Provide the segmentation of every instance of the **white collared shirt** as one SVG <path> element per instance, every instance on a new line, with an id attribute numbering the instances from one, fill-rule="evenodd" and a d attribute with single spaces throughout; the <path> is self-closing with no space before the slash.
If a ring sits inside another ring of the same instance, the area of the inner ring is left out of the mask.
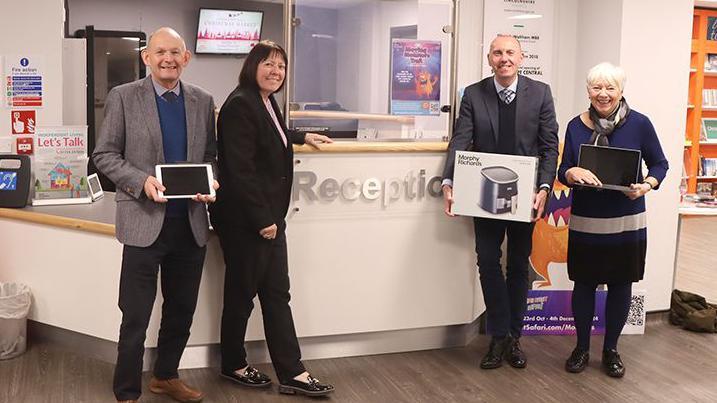
<path id="1" fill-rule="evenodd" d="M 517 84 L 520 76 L 516 76 L 516 79 L 507 87 L 502 86 L 496 79 L 494 75 L 493 80 L 495 85 L 496 91 L 498 94 L 506 88 L 510 89 L 514 93 L 512 94 L 517 94 Z"/>

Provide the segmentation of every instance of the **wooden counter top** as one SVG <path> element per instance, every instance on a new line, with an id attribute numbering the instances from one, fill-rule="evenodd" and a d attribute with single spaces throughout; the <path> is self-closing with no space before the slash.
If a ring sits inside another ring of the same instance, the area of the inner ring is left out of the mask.
<path id="1" fill-rule="evenodd" d="M 21 209 L 0 208 L 0 218 L 7 218 L 47 225 L 64 228 L 72 229 L 113 236 L 115 235 L 115 227 L 111 224 L 102 223 L 76 218 L 60 216 Z"/>
<path id="2" fill-rule="evenodd" d="M 5 218 L 101 234 L 115 236 L 114 218 L 115 208 L 114 193 L 106 192 L 103 198 L 92 204 L 60 206 L 25 207 L 21 209 L 5 208 L 0 208 L 0 218 Z M 362 142 L 350 141 L 322 145 L 320 150 L 316 150 L 307 145 L 298 146 L 293 145 L 296 154 L 321 153 L 427 153 L 442 153 L 446 151 L 448 142 L 423 142 L 417 141 L 395 142 Z"/>
<path id="3" fill-rule="evenodd" d="M 294 153 L 382 153 L 405 152 L 445 152 L 448 146 L 448 142 L 422 142 L 418 141 L 396 142 L 358 142 L 356 141 L 344 142 L 339 141 L 334 143 L 321 145 L 321 150 L 316 150 L 307 145 L 294 145 Z"/>
<path id="4" fill-rule="evenodd" d="M 114 219 L 115 215 L 115 198 L 113 192 L 106 192 L 103 198 L 91 204 L 46 206 L 37 207 L 27 206 L 21 209 L 13 208 L 0 208 L 0 218 L 5 218 L 46 225 L 112 236 L 114 237 L 115 233 Z"/>

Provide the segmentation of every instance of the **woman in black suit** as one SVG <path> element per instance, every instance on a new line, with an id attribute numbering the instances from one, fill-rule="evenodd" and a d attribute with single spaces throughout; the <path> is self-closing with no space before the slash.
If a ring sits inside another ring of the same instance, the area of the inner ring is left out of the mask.
<path id="1" fill-rule="evenodd" d="M 289 205 L 293 174 L 293 159 L 292 144 L 307 144 L 318 148 L 318 144 L 332 142 L 328 137 L 312 133 L 300 134 L 287 129 L 273 94 L 283 87 L 287 62 L 286 53 L 280 46 L 270 41 L 262 41 L 253 48 L 246 59 L 239 77 L 239 85 L 229 96 L 221 108 L 218 119 L 218 181 L 224 185 L 217 192 L 216 202 L 210 210 L 212 224 L 219 237 L 226 265 L 223 312 L 221 326 L 221 375 L 246 386 L 264 387 L 272 383 L 270 378 L 247 364 L 244 345 L 247 323 L 254 306 L 252 300 L 258 294 L 262 309 L 265 335 L 272 362 L 280 383 L 279 392 L 291 394 L 298 393 L 315 396 L 328 394 L 335 389 L 331 385 L 323 384 L 309 374 L 303 366 L 289 302 L 290 298 L 285 227 L 285 218 Z"/>

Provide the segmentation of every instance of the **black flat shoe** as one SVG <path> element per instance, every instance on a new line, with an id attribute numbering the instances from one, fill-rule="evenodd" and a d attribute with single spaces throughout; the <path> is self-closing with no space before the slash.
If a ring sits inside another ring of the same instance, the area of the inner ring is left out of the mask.
<path id="1" fill-rule="evenodd" d="M 221 370 L 221 376 L 244 386 L 258 388 L 268 387 L 272 382 L 269 376 L 250 366 L 248 366 L 243 375 L 236 374 L 236 371 L 229 371 Z"/>
<path id="2" fill-rule="evenodd" d="M 606 374 L 611 377 L 620 378 L 624 376 L 625 372 L 625 368 L 620 356 L 616 350 L 612 349 L 603 351 L 602 362 L 602 367 Z"/>
<path id="3" fill-rule="evenodd" d="M 521 369 L 527 367 L 527 358 L 525 354 L 522 350 L 518 338 L 511 338 L 507 343 L 507 347 L 504 354 L 505 354 L 504 358 L 512 367 Z"/>
<path id="4" fill-rule="evenodd" d="M 570 356 L 565 363 L 565 371 L 572 373 L 579 373 L 583 371 L 587 366 L 589 362 L 589 351 L 582 350 L 576 347 L 572 352 Z"/>
<path id="5" fill-rule="evenodd" d="M 308 396 L 324 396 L 334 391 L 334 387 L 329 384 L 324 384 L 309 374 L 307 383 L 292 379 L 281 383 L 278 389 L 279 393 L 286 394 L 302 394 Z"/>
<path id="6" fill-rule="evenodd" d="M 502 366 L 503 357 L 506 349 L 507 338 L 497 338 L 493 337 L 491 341 L 488 352 L 484 356 L 481 360 L 480 365 L 480 369 L 494 369 Z"/>

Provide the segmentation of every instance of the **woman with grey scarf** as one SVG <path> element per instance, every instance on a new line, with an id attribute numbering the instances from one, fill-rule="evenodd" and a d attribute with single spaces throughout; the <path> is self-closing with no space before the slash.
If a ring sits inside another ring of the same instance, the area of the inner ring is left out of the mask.
<path id="1" fill-rule="evenodd" d="M 628 315 L 631 301 L 632 283 L 643 279 L 647 242 L 645 200 L 644 195 L 658 188 L 669 167 L 653 125 L 647 117 L 629 107 L 623 95 L 626 75 L 622 69 L 606 62 L 591 68 L 587 77 L 587 90 L 590 103 L 589 110 L 572 119 L 567 127 L 562 161 L 558 171 L 558 180 L 573 189 L 568 244 L 568 274 L 574 285 L 572 296 L 572 307 L 577 336 L 577 345 L 565 363 L 565 369 L 572 373 L 582 372 L 588 366 L 591 329 L 594 315 L 603 315 L 595 312 L 595 292 L 599 285 L 606 284 L 608 289 L 604 315 L 605 319 L 605 334 L 602 351 L 602 369 L 610 377 L 622 377 L 625 373 L 625 367 L 617 351 L 617 342 Z M 602 186 L 600 179 L 593 172 L 577 166 L 581 144 L 589 144 L 639 150 L 649 172 L 645 176 L 639 171 L 638 180 L 626 191 L 607 190 L 578 186 L 582 184 Z"/>

